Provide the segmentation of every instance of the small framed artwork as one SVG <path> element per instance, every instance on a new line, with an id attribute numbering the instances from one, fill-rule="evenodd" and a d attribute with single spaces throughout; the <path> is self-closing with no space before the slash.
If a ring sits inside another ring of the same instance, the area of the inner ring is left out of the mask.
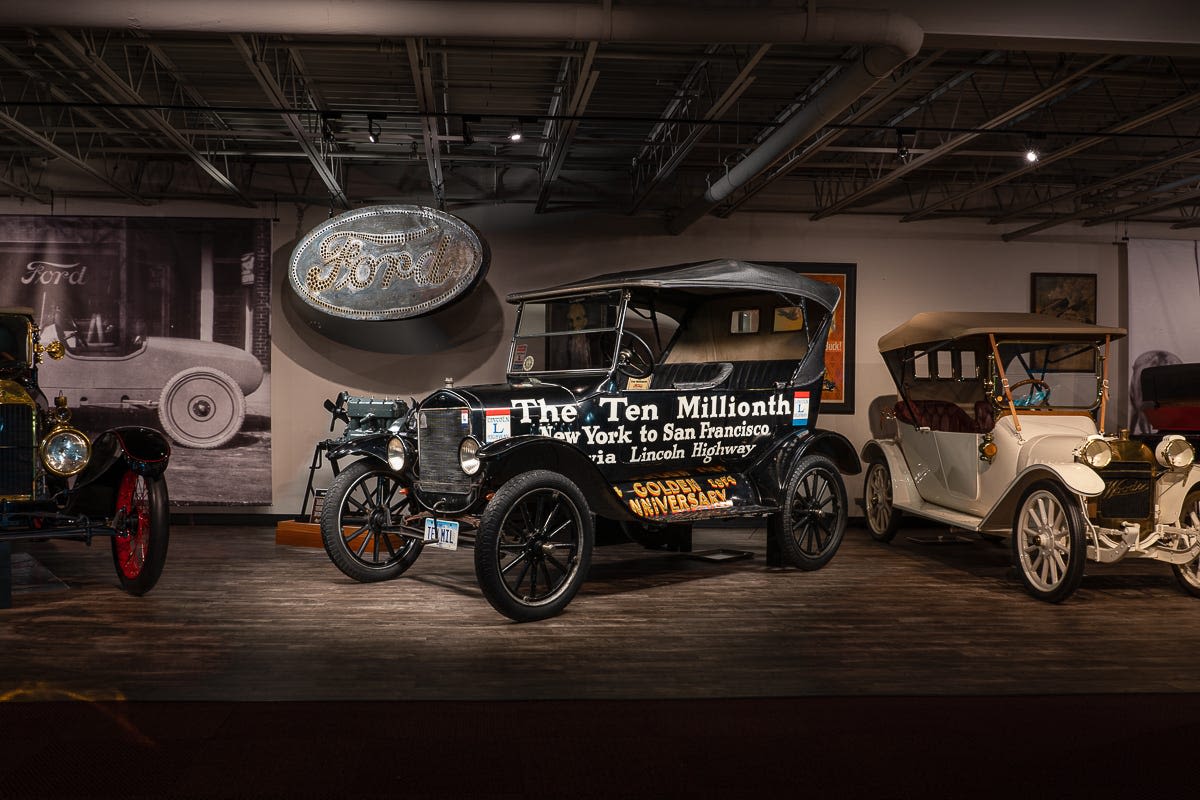
<path id="1" fill-rule="evenodd" d="M 1059 318 L 1094 324 L 1097 318 L 1097 275 L 1093 273 L 1031 273 L 1031 311 Z M 1093 355 L 1090 351 L 1072 355 L 1065 352 L 1051 356 L 1050 363 L 1055 365 L 1049 371 L 1092 371 L 1094 367 Z"/>
<path id="2" fill-rule="evenodd" d="M 1031 311 L 1061 318 L 1095 324 L 1097 315 L 1097 275 L 1088 273 L 1032 273 L 1031 278 Z"/>

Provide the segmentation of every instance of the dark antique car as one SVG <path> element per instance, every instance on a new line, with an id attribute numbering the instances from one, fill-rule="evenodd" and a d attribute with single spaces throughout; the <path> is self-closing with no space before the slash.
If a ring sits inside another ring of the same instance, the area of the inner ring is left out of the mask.
<path id="1" fill-rule="evenodd" d="M 49 404 L 38 383 L 38 367 L 44 354 L 61 359 L 64 347 L 58 339 L 43 346 L 30 308 L 0 308 L 0 545 L 6 554 L 16 540 L 74 539 L 89 542 L 96 536 L 110 536 L 114 564 L 121 586 L 131 594 L 142 595 L 156 584 L 165 563 L 169 532 L 168 496 L 164 473 L 170 453 L 168 443 L 160 432 L 142 427 L 122 427 L 104 431 L 93 440 L 72 425 L 66 397 L 60 394 Z"/>
<path id="2" fill-rule="evenodd" d="M 410 567 L 426 545 L 449 548 L 472 544 L 479 587 L 496 611 L 521 622 L 557 615 L 570 601 L 586 577 L 594 541 L 614 535 L 655 547 L 689 551 L 694 521 L 757 517 L 768 521 L 768 556 L 809 571 L 829 562 L 843 538 L 848 513 L 842 474 L 861 471 L 852 446 L 842 435 L 816 429 L 823 385 L 824 349 L 839 290 L 782 268 L 726 260 L 607 275 L 558 287 L 509 295 L 519 309 L 504 384 L 438 389 L 411 409 L 399 402 L 356 399 L 329 406 L 349 422 L 343 437 L 324 443 L 331 460 L 362 457 L 336 475 L 325 497 L 321 518 L 322 538 L 331 561 L 359 582 L 394 578 Z"/>
<path id="3" fill-rule="evenodd" d="M 879 339 L 879 348 L 901 395 L 893 411 L 896 435 L 867 442 L 861 456 L 868 465 L 864 483 L 864 508 L 869 533 L 879 541 L 891 540 L 903 513 L 943 523 L 957 529 L 1010 540 L 1013 565 L 1030 595 L 1049 602 L 1064 601 L 1081 584 L 1085 561 L 1113 563 L 1130 557 L 1169 563 L 1184 591 L 1200 597 L 1200 469 L 1194 463 L 1194 448 L 1180 435 L 1170 434 L 1148 443 L 1131 438 L 1128 429 L 1106 434 L 1102 427 L 1108 398 L 1108 356 L 1111 343 L 1126 331 L 1036 314 L 989 312 L 929 312 L 919 314 Z"/>

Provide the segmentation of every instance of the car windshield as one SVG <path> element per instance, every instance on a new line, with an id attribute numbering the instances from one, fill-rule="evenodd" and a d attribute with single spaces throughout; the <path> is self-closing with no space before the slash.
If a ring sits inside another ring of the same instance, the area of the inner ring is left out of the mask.
<path id="1" fill-rule="evenodd" d="M 1037 407 L 1059 409 L 1093 409 L 1099 402 L 1101 351 L 1093 341 L 1064 344 L 1060 341 L 1000 342 L 999 350 L 1015 405 L 1028 408 Z"/>
<path id="2" fill-rule="evenodd" d="M 597 372 L 610 370 L 615 358 L 616 332 L 619 319 L 620 297 L 616 292 L 604 294 L 521 304 L 509 371 L 523 374 L 545 372 L 581 371 Z"/>

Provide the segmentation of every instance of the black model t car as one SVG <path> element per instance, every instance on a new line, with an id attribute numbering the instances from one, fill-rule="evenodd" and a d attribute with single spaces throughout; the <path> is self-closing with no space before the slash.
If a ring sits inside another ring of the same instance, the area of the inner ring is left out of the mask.
<path id="1" fill-rule="evenodd" d="M 6 553 L 14 540 L 73 539 L 90 542 L 93 536 L 111 536 L 113 561 L 122 588 L 138 596 L 150 590 L 159 579 L 166 556 L 169 531 L 168 496 L 164 473 L 169 455 L 169 444 L 159 431 L 140 427 L 122 427 L 102 432 L 93 440 L 72 424 L 66 397 L 60 394 L 51 406 L 38 385 L 38 367 L 44 354 L 61 359 L 64 347 L 58 339 L 43 346 L 31 308 L 0 308 L 0 543 Z"/>
<path id="2" fill-rule="evenodd" d="M 380 415 L 363 406 L 353 413 L 329 404 L 351 423 L 342 437 L 325 443 L 330 458 L 362 457 L 336 475 L 326 494 L 321 519 L 322 540 L 331 559 L 344 573 L 362 582 L 395 578 L 414 562 L 426 544 L 453 549 L 473 543 L 476 574 L 483 593 L 497 611 L 517 621 L 543 619 L 563 610 L 585 578 L 597 532 L 615 531 L 648 545 L 690 550 L 691 524 L 698 520 L 755 517 L 768 519 L 768 548 L 799 569 L 817 569 L 831 560 L 843 537 L 847 515 L 843 474 L 860 472 L 858 457 L 844 436 L 815 428 L 823 386 L 825 343 L 840 290 L 783 268 L 725 260 L 610 275 L 507 297 L 519 307 L 505 384 L 438 389 L 411 409 L 393 400 Z"/>

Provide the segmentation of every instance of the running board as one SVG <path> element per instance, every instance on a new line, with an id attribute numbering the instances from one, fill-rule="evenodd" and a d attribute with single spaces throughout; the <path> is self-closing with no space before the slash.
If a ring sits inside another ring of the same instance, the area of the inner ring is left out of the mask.
<path id="1" fill-rule="evenodd" d="M 972 515 L 947 509 L 936 505 L 921 502 L 913 506 L 896 505 L 895 508 L 905 513 L 938 522 L 953 527 L 974 532 L 983 531 L 982 518 Z"/>

